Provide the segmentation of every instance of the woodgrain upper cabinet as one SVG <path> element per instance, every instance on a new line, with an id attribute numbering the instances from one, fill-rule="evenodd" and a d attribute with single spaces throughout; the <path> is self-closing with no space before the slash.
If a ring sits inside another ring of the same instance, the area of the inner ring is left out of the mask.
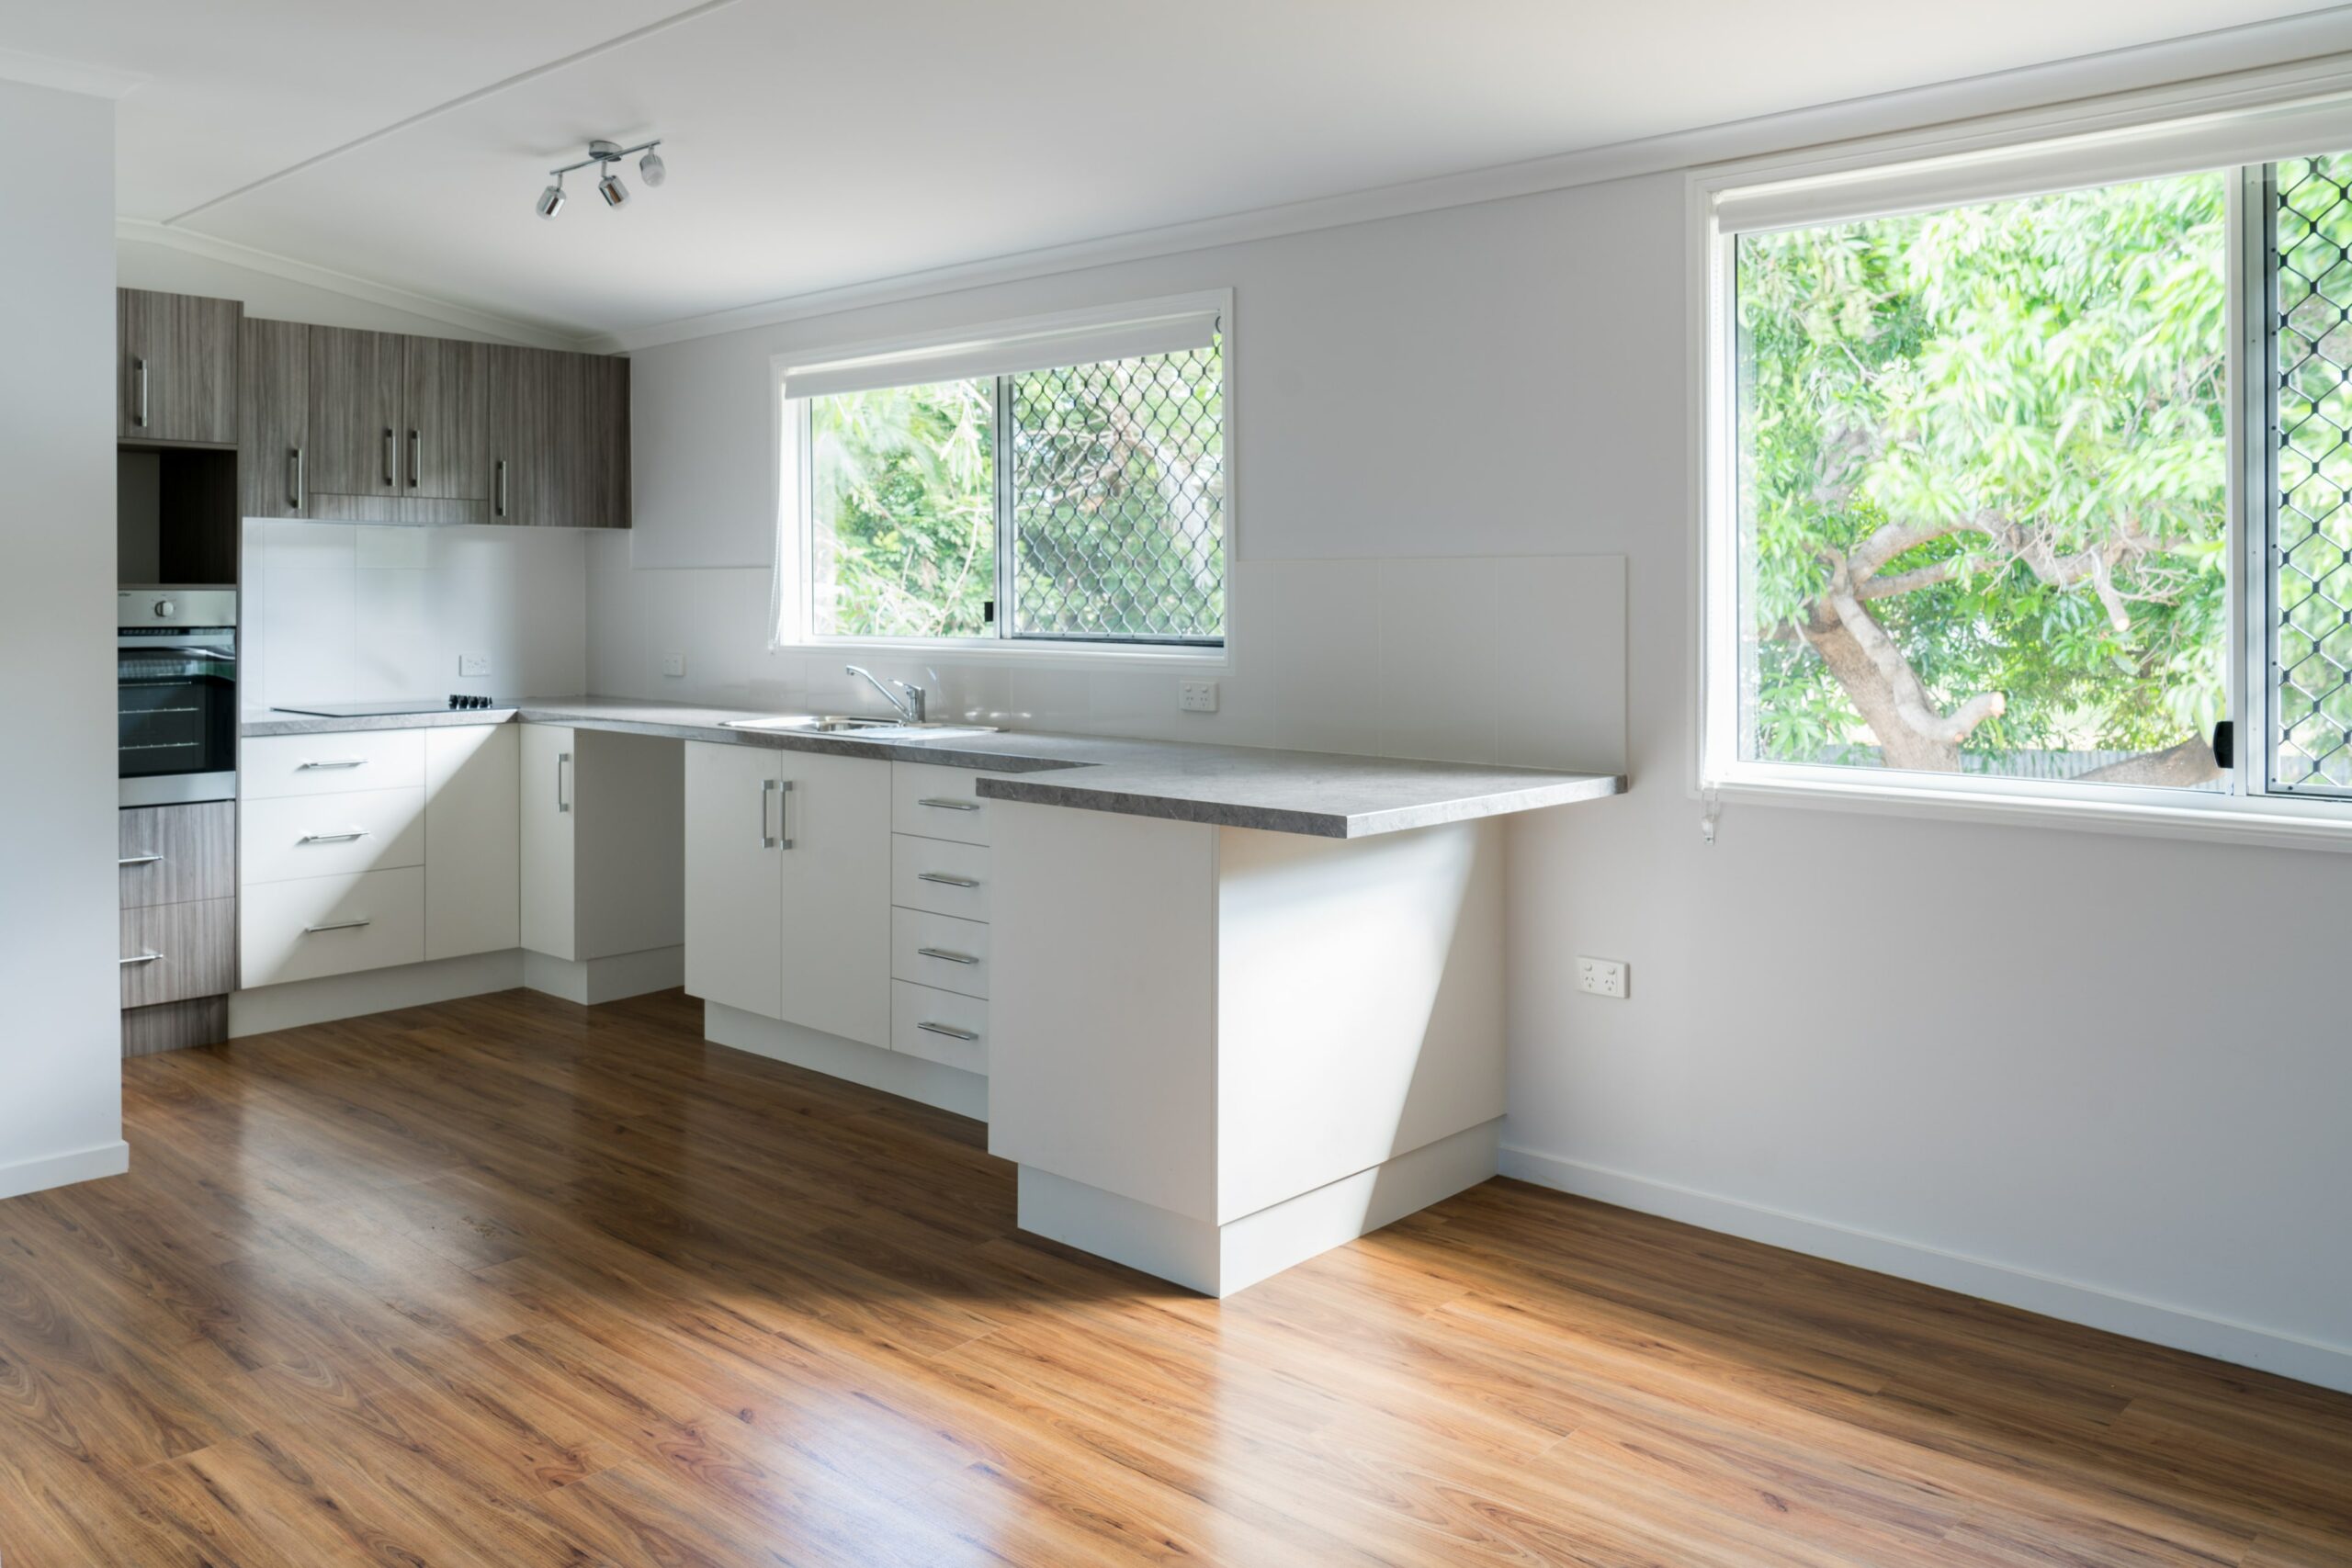
<path id="1" fill-rule="evenodd" d="M 313 496 L 374 496 L 390 498 L 399 495 L 401 397 L 403 389 L 402 338 L 397 334 L 312 326 L 309 331 L 307 420 L 310 446 L 308 486 Z"/>
<path id="2" fill-rule="evenodd" d="M 489 352 L 491 492 L 492 521 L 521 526 L 629 527 L 628 366 L 625 360 L 528 348 L 497 347 Z"/>
<path id="3" fill-rule="evenodd" d="M 399 493 L 412 499 L 487 502 L 491 498 L 488 409 L 490 345 L 481 344 L 412 336 L 402 339 L 402 463 Z M 448 521 L 487 521 L 480 513 Z"/>
<path id="4" fill-rule="evenodd" d="M 239 418 L 241 514 L 247 517 L 296 518 L 306 516 L 307 491 L 315 477 L 309 469 L 308 437 L 311 327 L 300 323 L 246 317 L 241 328 Z"/>
<path id="5" fill-rule="evenodd" d="M 238 409 L 240 327 L 244 309 L 239 301 L 132 289 L 118 289 L 119 440 L 233 447 L 240 439 Z"/>

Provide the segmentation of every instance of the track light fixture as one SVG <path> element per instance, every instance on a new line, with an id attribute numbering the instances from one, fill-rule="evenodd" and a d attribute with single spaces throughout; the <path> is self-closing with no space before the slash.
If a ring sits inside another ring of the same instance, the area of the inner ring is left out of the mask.
<path id="1" fill-rule="evenodd" d="M 541 219 L 551 219 L 562 209 L 567 198 L 561 184 L 566 174 L 593 166 L 600 171 L 595 190 L 608 208 L 619 209 L 628 202 L 631 194 L 617 175 L 616 166 L 628 156 L 643 153 L 638 169 L 648 186 L 659 186 L 666 180 L 666 165 L 657 152 L 660 142 L 658 139 L 626 149 L 610 141 L 599 140 L 589 142 L 587 158 L 549 171 L 555 182 L 543 189 L 535 209 Z"/>

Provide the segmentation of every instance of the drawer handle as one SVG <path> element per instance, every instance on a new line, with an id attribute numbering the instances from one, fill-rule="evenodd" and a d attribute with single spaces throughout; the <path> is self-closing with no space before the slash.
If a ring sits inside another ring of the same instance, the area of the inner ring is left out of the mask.
<path id="1" fill-rule="evenodd" d="M 320 834 L 305 834 L 299 839 L 298 843 L 304 844 L 334 843 L 351 841 L 371 836 L 368 830 L 354 829 L 346 832 Z"/>
<path id="2" fill-rule="evenodd" d="M 980 1036 L 975 1032 L 936 1022 L 920 1021 L 916 1026 L 919 1030 L 966 1042 L 977 1042 Z"/>
<path id="3" fill-rule="evenodd" d="M 947 798 L 922 797 L 916 803 L 922 807 L 968 812 L 981 809 L 978 802 Z"/>
<path id="4" fill-rule="evenodd" d="M 159 961 L 164 956 L 155 952 L 146 952 L 140 954 L 119 959 L 119 965 L 125 966 L 148 964 Z"/>
<path id="5" fill-rule="evenodd" d="M 322 924 L 306 924 L 303 928 L 304 934 L 314 934 L 322 932 L 367 927 L 372 923 L 371 918 L 360 918 L 353 919 Z"/>
<path id="6" fill-rule="evenodd" d="M 916 951 L 920 956 L 967 965 L 977 965 L 980 961 L 977 956 L 933 947 L 919 947 Z"/>
<path id="7" fill-rule="evenodd" d="M 119 858 L 119 867 L 130 867 L 160 863 L 165 858 L 160 854 L 146 854 Z"/>
<path id="8" fill-rule="evenodd" d="M 918 880 L 961 888 L 976 888 L 980 885 L 978 879 L 944 873 L 922 872 L 917 874 Z"/>
<path id="9" fill-rule="evenodd" d="M 299 764 L 298 771 L 308 770 L 335 770 L 356 768 L 366 764 L 367 758 L 350 758 L 346 759 L 306 760 Z"/>

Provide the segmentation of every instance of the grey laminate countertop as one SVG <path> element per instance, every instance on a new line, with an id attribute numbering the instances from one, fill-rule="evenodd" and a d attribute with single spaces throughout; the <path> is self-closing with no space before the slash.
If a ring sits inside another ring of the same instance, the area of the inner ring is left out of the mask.
<path id="1" fill-rule="evenodd" d="M 760 716 L 749 711 L 594 696 L 524 700 L 509 707 L 363 717 L 315 717 L 270 712 L 247 715 L 240 730 L 246 738 L 520 721 L 977 769 L 992 775 L 978 782 L 980 796 L 1203 823 L 1337 838 L 1353 838 L 1593 799 L 1621 792 L 1622 776 L 1164 741 L 1020 731 L 969 733 L 935 739 L 741 730 L 722 727 L 727 719 Z"/>

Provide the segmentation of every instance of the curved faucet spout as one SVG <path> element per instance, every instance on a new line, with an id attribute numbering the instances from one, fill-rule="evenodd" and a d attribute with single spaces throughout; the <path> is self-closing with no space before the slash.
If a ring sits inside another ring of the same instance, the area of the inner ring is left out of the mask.
<path id="1" fill-rule="evenodd" d="M 862 678 L 873 686 L 907 723 L 919 725 L 925 722 L 925 688 L 905 682 L 886 682 L 863 666 L 845 665 L 845 672 Z M 893 685 L 899 687 L 907 695 L 903 702 L 888 689 Z"/>

